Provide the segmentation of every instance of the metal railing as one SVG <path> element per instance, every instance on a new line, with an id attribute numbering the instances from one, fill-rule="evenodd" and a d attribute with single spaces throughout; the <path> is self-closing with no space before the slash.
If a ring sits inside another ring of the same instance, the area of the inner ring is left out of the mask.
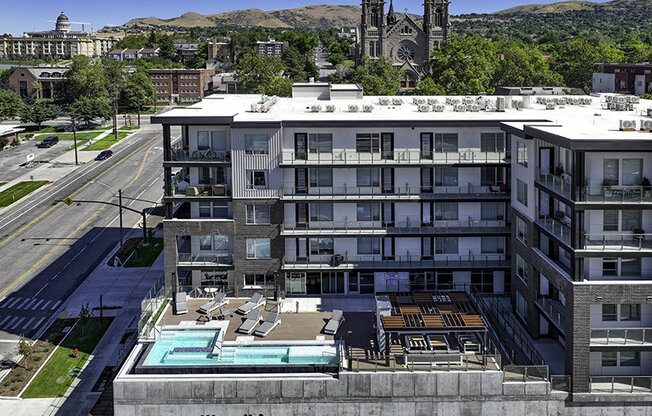
<path id="1" fill-rule="evenodd" d="M 451 354 L 451 357 L 446 358 L 439 354 L 433 354 L 432 359 L 429 361 L 426 354 L 420 357 L 423 361 L 416 362 L 408 360 L 405 352 L 393 354 L 378 353 L 374 351 L 370 351 L 366 353 L 357 352 L 347 353 L 348 367 L 348 371 L 359 372 L 369 372 L 388 371 L 392 372 L 433 371 L 441 371 L 445 372 L 456 371 L 475 371 L 482 370 L 499 371 L 501 367 L 501 354 Z"/>
<path id="2" fill-rule="evenodd" d="M 503 367 L 503 381 L 510 381 L 527 382 L 538 381 L 547 382 L 549 379 L 549 369 L 548 365 L 517 365 L 509 364 L 504 366 Z"/>
<path id="3" fill-rule="evenodd" d="M 319 153 L 307 152 L 303 154 L 298 154 L 294 151 L 283 151 L 281 163 L 286 164 L 349 164 L 385 164 L 389 165 L 400 164 L 441 164 L 464 163 L 499 163 L 509 161 L 510 155 L 506 152 L 485 152 L 470 148 L 454 152 L 424 152 L 412 149 L 400 149 L 392 151 L 374 152 L 358 152 L 352 149 L 345 149 Z"/>
<path id="4" fill-rule="evenodd" d="M 566 244 L 570 246 L 571 234 L 571 228 L 567 225 L 560 221 L 554 218 L 547 216 L 540 216 L 535 222 L 540 225 L 545 229 L 554 235 Z"/>
<path id="5" fill-rule="evenodd" d="M 174 145 L 171 150 L 171 161 L 196 161 L 219 162 L 231 162 L 231 151 L 224 149 L 191 149 L 178 145 Z"/>
<path id="6" fill-rule="evenodd" d="M 233 254 L 204 254 L 182 253 L 178 253 L 178 263 L 189 263 L 193 265 L 204 265 L 227 266 L 233 266 Z"/>
<path id="7" fill-rule="evenodd" d="M 403 186 L 383 187 L 379 186 L 365 187 L 354 186 L 334 187 L 285 187 L 281 189 L 281 197 L 322 197 L 345 196 L 363 197 L 368 196 L 417 197 L 422 197 L 443 198 L 461 196 L 490 197 L 508 197 L 512 194 L 507 190 L 502 192 L 499 186 L 486 186 L 474 185 L 469 183 L 465 186 L 411 186 L 407 184 Z"/>
<path id="8" fill-rule="evenodd" d="M 627 234 L 586 234 L 584 237 L 584 249 L 615 250 L 639 250 L 652 248 L 652 234 L 638 233 L 629 233 Z"/>
<path id="9" fill-rule="evenodd" d="M 384 223 L 380 221 L 311 221 L 307 224 L 285 223 L 281 225 L 281 232 L 288 232 L 298 231 L 304 234 L 311 233 L 334 232 L 346 234 L 352 232 L 389 233 L 417 233 L 415 234 L 439 232 L 443 233 L 460 232 L 509 232 L 509 226 L 504 220 L 476 220 L 470 219 L 466 221 L 436 221 L 432 224 L 422 224 L 420 220 L 408 221 L 397 221 L 389 223 Z"/>
<path id="10" fill-rule="evenodd" d="M 173 194 L 174 196 L 195 197 L 204 197 L 208 196 L 217 197 L 231 197 L 231 186 L 227 184 L 186 184 L 184 188 L 179 188 L 179 181 L 173 181 L 172 186 Z"/>
<path id="11" fill-rule="evenodd" d="M 550 388 L 552 391 L 556 391 L 571 392 L 572 384 L 572 377 L 569 375 L 550 375 Z"/>
<path id="12" fill-rule="evenodd" d="M 566 324 L 565 309 L 564 304 L 563 306 L 559 300 L 557 300 L 544 297 L 541 297 L 536 300 L 536 304 L 544 311 L 553 322 L 557 324 L 562 333 L 565 333 Z"/>
<path id="13" fill-rule="evenodd" d="M 469 266 L 506 267 L 510 266 L 510 261 L 506 255 L 502 254 L 491 255 L 483 254 L 479 255 L 470 253 L 466 255 L 455 254 L 445 255 L 435 255 L 433 259 L 424 258 L 420 255 L 413 255 L 395 256 L 391 259 L 384 258 L 380 255 L 350 255 L 346 254 L 342 255 L 326 255 L 306 257 L 283 257 L 283 266 L 290 266 L 298 268 L 324 268 L 341 267 L 345 268 L 358 267 L 378 268 L 391 267 L 446 267 Z"/>
<path id="14" fill-rule="evenodd" d="M 542 171 L 539 167 L 536 170 L 536 177 L 537 181 L 549 188 L 570 199 L 572 185 L 571 184 L 572 182 L 569 175 L 563 173 L 561 176 L 557 176 L 549 172 Z"/>
<path id="15" fill-rule="evenodd" d="M 593 345 L 615 345 L 619 346 L 626 345 L 640 345 L 648 343 L 652 344 L 652 332 L 647 332 L 651 329 L 647 328 L 602 328 L 598 329 L 591 329 L 590 342 Z"/>
<path id="16" fill-rule="evenodd" d="M 165 282 L 163 276 L 162 276 L 149 291 L 141 302 L 141 315 L 138 324 L 138 334 L 147 337 L 151 331 L 154 325 L 153 318 L 158 310 L 161 308 L 166 299 L 165 294 Z"/>
<path id="17" fill-rule="evenodd" d="M 629 202 L 631 203 L 652 202 L 652 187 L 644 186 L 586 186 L 580 187 L 576 197 L 577 201 L 582 202 L 592 202 L 615 203 Z"/>
<path id="18" fill-rule="evenodd" d="M 590 393 L 652 393 L 652 376 L 592 376 L 590 379 Z"/>

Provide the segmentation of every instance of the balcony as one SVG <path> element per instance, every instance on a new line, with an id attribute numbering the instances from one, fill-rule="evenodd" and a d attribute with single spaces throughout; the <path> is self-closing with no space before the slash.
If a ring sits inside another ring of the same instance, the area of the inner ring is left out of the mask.
<path id="1" fill-rule="evenodd" d="M 558 300 L 549 298 L 542 296 L 537 299 L 535 303 L 548 319 L 552 323 L 563 333 L 565 334 L 566 323 L 565 310 L 565 306 Z"/>
<path id="2" fill-rule="evenodd" d="M 204 254 L 182 253 L 178 253 L 178 266 L 190 266 L 199 267 L 203 266 L 212 267 L 229 267 L 233 266 L 233 254 Z"/>
<path id="3" fill-rule="evenodd" d="M 435 255 L 434 259 L 425 259 L 418 255 L 395 256 L 391 259 L 384 259 L 379 255 L 359 255 L 351 256 L 347 254 L 341 255 L 329 255 L 310 257 L 283 257 L 283 268 L 287 270 L 300 269 L 341 269 L 345 270 L 358 268 L 363 269 L 394 269 L 435 268 L 510 268 L 510 261 L 505 254 L 485 255 L 470 254 L 466 255 L 453 254 L 449 255 Z"/>
<path id="4" fill-rule="evenodd" d="M 561 241 L 568 246 L 570 246 L 571 234 L 571 228 L 566 224 L 554 218 L 546 216 L 542 216 L 534 222 L 549 232 Z"/>
<path id="5" fill-rule="evenodd" d="M 652 393 L 652 376 L 592 376 L 590 379 L 590 393 Z"/>
<path id="6" fill-rule="evenodd" d="M 590 346 L 652 346 L 652 329 L 648 328 L 601 328 L 599 329 L 591 329 L 590 342 Z"/>
<path id="7" fill-rule="evenodd" d="M 613 204 L 628 203 L 652 203 L 652 188 L 641 186 L 588 186 L 581 187 L 577 197 L 578 202 L 613 203 Z"/>
<path id="8" fill-rule="evenodd" d="M 186 147 L 176 145 L 171 148 L 171 157 L 170 161 L 185 162 L 200 162 L 229 163 L 231 160 L 231 151 L 223 149 L 219 150 L 207 149 L 201 149 L 191 150 Z"/>
<path id="9" fill-rule="evenodd" d="M 342 187 L 325 187 L 307 188 L 285 187 L 281 189 L 281 199 L 288 200 L 331 200 L 338 199 L 355 201 L 361 199 L 369 199 L 380 200 L 384 199 L 421 200 L 467 200 L 485 199 L 492 200 L 496 199 L 509 200 L 511 194 L 509 189 L 502 190 L 497 186 L 481 186 L 468 184 L 464 186 L 422 186 L 366 187 L 348 186 Z"/>
<path id="10" fill-rule="evenodd" d="M 311 222 L 307 224 L 286 223 L 281 225 L 281 235 L 289 236 L 320 235 L 350 236 L 359 235 L 409 235 L 454 234 L 461 235 L 468 234 L 472 235 L 487 234 L 509 234 L 511 230 L 510 226 L 504 221 L 498 221 L 474 220 L 470 219 L 466 221 L 437 221 L 433 224 L 425 225 L 418 221 L 412 221 L 394 222 L 390 224 L 384 224 L 379 221 L 331 221 Z"/>
<path id="11" fill-rule="evenodd" d="M 201 198 L 202 197 L 231 197 L 231 186 L 227 184 L 208 184 L 190 185 L 184 182 L 173 181 L 172 185 L 173 197 Z"/>
<path id="12" fill-rule="evenodd" d="M 638 233 L 630 233 L 624 234 L 615 233 L 611 234 L 586 234 L 584 237 L 584 243 L 583 250 L 588 251 L 647 251 L 652 250 L 652 234 Z"/>
<path id="13" fill-rule="evenodd" d="M 563 174 L 560 176 L 553 175 L 552 173 L 542 171 L 539 167 L 536 170 L 536 180 L 538 183 L 543 185 L 547 188 L 569 199 L 571 198 L 571 181 L 569 175 Z"/>
<path id="14" fill-rule="evenodd" d="M 467 149 L 456 152 L 445 153 L 433 152 L 422 152 L 418 150 L 408 149 L 370 153 L 359 153 L 354 150 L 343 149 L 334 151 L 330 153 L 306 153 L 297 155 L 296 151 L 286 151 L 282 152 L 281 164 L 294 166 L 301 165 L 365 165 L 369 164 L 380 165 L 423 165 L 472 164 L 488 164 L 507 163 L 509 159 L 509 152 L 485 152 L 472 149 Z"/>

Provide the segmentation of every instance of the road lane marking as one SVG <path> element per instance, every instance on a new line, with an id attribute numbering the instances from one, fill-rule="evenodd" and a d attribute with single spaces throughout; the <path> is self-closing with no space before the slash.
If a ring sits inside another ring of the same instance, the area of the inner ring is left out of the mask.
<path id="1" fill-rule="evenodd" d="M 44 321 L 45 317 L 42 317 L 41 319 L 36 322 L 32 328 L 33 329 L 35 329 Z"/>
<path id="2" fill-rule="evenodd" d="M 30 320 L 25 323 L 25 325 L 23 325 L 22 329 L 28 328 L 32 321 L 33 321 L 37 318 L 36 317 L 32 317 Z"/>
<path id="3" fill-rule="evenodd" d="M 18 298 L 13 298 L 9 303 L 3 306 L 4 307 L 11 308 L 13 305 L 14 304 L 22 299 L 22 297 L 16 297 Z"/>
<path id="4" fill-rule="evenodd" d="M 40 301 L 34 305 L 31 309 L 34 310 L 36 310 L 41 303 L 44 302 L 44 299 L 40 299 L 42 300 L 38 300 Z"/>
<path id="5" fill-rule="evenodd" d="M 11 316 L 8 316 L 4 318 L 0 323 L 0 327 L 2 327 L 2 326 L 7 320 L 11 318 Z"/>
<path id="6" fill-rule="evenodd" d="M 33 299 L 30 303 L 26 305 L 24 309 L 27 310 L 27 309 L 31 308 L 31 306 L 39 299 L 34 298 Z"/>
<path id="7" fill-rule="evenodd" d="M 48 300 L 41 308 L 41 310 L 45 310 L 52 301 L 50 300 Z"/>
<path id="8" fill-rule="evenodd" d="M 18 318 L 17 316 L 13 318 L 7 325 L 8 326 L 12 325 L 14 321 L 15 322 Z"/>
<path id="9" fill-rule="evenodd" d="M 2 299 L 0 299 L 0 305 L 3 303 L 6 298 L 7 297 L 2 297 Z"/>
<path id="10" fill-rule="evenodd" d="M 61 302 L 61 300 L 58 301 L 52 306 L 50 310 L 52 311 L 56 309 L 56 308 Z"/>
<path id="11" fill-rule="evenodd" d="M 12 330 L 16 328 L 22 321 L 26 319 L 26 317 L 23 317 L 13 325 L 10 329 L 12 329 Z"/>
<path id="12" fill-rule="evenodd" d="M 31 298 L 25 298 L 25 300 L 24 301 L 19 304 L 21 305 L 16 306 L 15 310 L 16 309 L 22 309 L 22 306 L 28 302 Z"/>

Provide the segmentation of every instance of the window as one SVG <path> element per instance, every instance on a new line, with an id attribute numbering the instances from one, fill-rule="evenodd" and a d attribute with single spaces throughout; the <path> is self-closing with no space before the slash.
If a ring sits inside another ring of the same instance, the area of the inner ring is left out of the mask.
<path id="1" fill-rule="evenodd" d="M 641 304 L 620 304 L 620 321 L 641 321 Z"/>
<path id="2" fill-rule="evenodd" d="M 359 294 L 371 294 L 375 293 L 375 286 L 374 284 L 375 280 L 375 276 L 373 272 L 358 272 L 359 284 Z"/>
<path id="3" fill-rule="evenodd" d="M 421 250 L 422 258 L 425 259 L 432 259 L 433 255 L 434 248 L 434 244 L 433 237 L 422 237 L 422 245 Z"/>
<path id="4" fill-rule="evenodd" d="M 443 290 L 452 289 L 453 276 L 453 272 L 448 271 L 446 272 L 436 272 L 436 281 L 437 289 Z"/>
<path id="5" fill-rule="evenodd" d="M 256 273 L 244 273 L 244 287 L 264 287 L 271 288 L 275 287 L 274 274 Z"/>
<path id="6" fill-rule="evenodd" d="M 246 170 L 246 189 L 268 189 L 268 172 L 260 170 Z"/>
<path id="7" fill-rule="evenodd" d="M 473 288 L 483 293 L 493 293 L 493 272 L 490 270 L 476 270 L 471 272 L 471 284 Z"/>
<path id="8" fill-rule="evenodd" d="M 603 164 L 603 173 L 604 185 L 619 185 L 619 170 L 618 159 L 604 159 Z"/>
<path id="9" fill-rule="evenodd" d="M 641 269 L 642 262 L 642 258 L 634 258 L 630 259 L 621 259 L 621 271 L 620 275 L 628 277 L 640 277 L 642 268 Z"/>
<path id="10" fill-rule="evenodd" d="M 618 274 L 618 259 L 616 258 L 603 258 L 602 261 L 602 272 L 603 276 L 617 276 Z"/>
<path id="11" fill-rule="evenodd" d="M 521 141 L 517 141 L 517 163 L 523 165 L 521 166 L 527 167 L 528 165 L 528 158 L 527 145 Z"/>
<path id="12" fill-rule="evenodd" d="M 517 200 L 525 206 L 529 205 L 528 204 L 528 185 L 524 182 L 519 179 L 517 179 Z"/>
<path id="13" fill-rule="evenodd" d="M 227 151 L 227 146 L 226 131 L 211 131 L 211 149 L 217 151 Z"/>
<path id="14" fill-rule="evenodd" d="M 499 254 L 504 253 L 504 246 L 505 242 L 503 237 L 491 236 L 486 237 L 481 237 L 481 253 L 486 254 Z"/>
<path id="15" fill-rule="evenodd" d="M 527 264 L 525 261 L 517 252 L 516 257 L 516 275 L 522 280 L 527 284 L 528 278 Z"/>
<path id="16" fill-rule="evenodd" d="M 214 202 L 212 203 L 213 213 L 213 218 L 220 219 L 225 219 L 229 218 L 229 203 L 227 202 Z"/>
<path id="17" fill-rule="evenodd" d="M 246 257 L 249 259 L 267 259 L 271 258 L 271 240 L 268 238 L 247 238 L 246 241 Z"/>
<path id="18" fill-rule="evenodd" d="M 499 167 L 481 167 L 481 186 L 494 186 L 505 183 L 504 169 Z"/>
<path id="19" fill-rule="evenodd" d="M 380 203 L 376 202 L 362 202 L 357 204 L 357 221 L 380 221 Z"/>
<path id="20" fill-rule="evenodd" d="M 270 205 L 264 204 L 246 204 L 246 223 L 251 225 L 256 224 L 270 224 Z"/>
<path id="21" fill-rule="evenodd" d="M 617 355 L 617 351 L 603 351 L 601 355 L 601 363 L 603 367 L 614 367 L 618 365 Z"/>
<path id="22" fill-rule="evenodd" d="M 333 183 L 333 175 L 332 168 L 310 168 L 309 172 L 310 182 L 310 187 L 331 187 Z"/>
<path id="23" fill-rule="evenodd" d="M 218 251 L 229 251 L 230 249 L 229 242 L 229 238 L 228 236 L 220 235 L 214 235 L 213 238 L 213 250 Z"/>
<path id="24" fill-rule="evenodd" d="M 481 202 L 481 220 L 504 220 L 504 204 L 497 202 Z"/>
<path id="25" fill-rule="evenodd" d="M 643 159 L 622 159 L 622 185 L 627 186 L 640 185 L 642 180 Z"/>
<path id="26" fill-rule="evenodd" d="M 380 185 L 380 168 L 357 168 L 356 171 L 357 187 L 376 187 Z"/>
<path id="27" fill-rule="evenodd" d="M 637 367 L 641 365 L 640 360 L 640 351 L 620 351 L 620 361 L 619 359 L 620 366 L 625 367 L 625 366 L 629 367 L 634 366 L 632 367 Z"/>
<path id="28" fill-rule="evenodd" d="M 311 153 L 332 153 L 332 134 L 312 133 L 308 135 L 309 151 Z"/>
<path id="29" fill-rule="evenodd" d="M 197 137 L 198 149 L 201 150 L 205 150 L 210 148 L 209 136 L 209 132 L 207 131 L 198 131 L 197 133 Z"/>
<path id="30" fill-rule="evenodd" d="M 527 235 L 527 226 L 526 222 L 522 219 L 520 217 L 516 216 L 516 236 L 518 240 L 527 245 L 528 236 Z"/>
<path id="31" fill-rule="evenodd" d="M 269 154 L 269 139 L 267 135 L 245 135 L 245 154 Z"/>
<path id="32" fill-rule="evenodd" d="M 527 320 L 527 303 L 524 297 L 517 290 L 516 295 L 516 311 L 519 316 L 524 320 Z"/>
<path id="33" fill-rule="evenodd" d="M 202 271 L 201 276 L 200 285 L 203 287 L 211 287 L 220 286 L 224 287 L 228 286 L 228 272 L 224 271 Z"/>
<path id="34" fill-rule="evenodd" d="M 434 146 L 435 148 L 435 152 L 444 153 L 458 153 L 458 133 L 436 133 Z"/>
<path id="35" fill-rule="evenodd" d="M 310 238 L 309 242 L 310 246 L 310 255 L 332 255 L 334 252 L 334 238 Z"/>
<path id="36" fill-rule="evenodd" d="M 436 167 L 435 170 L 435 186 L 458 186 L 458 169 L 455 167 Z"/>
<path id="37" fill-rule="evenodd" d="M 431 160 L 433 157 L 433 133 L 421 133 L 420 137 L 421 137 L 421 159 L 427 159 Z"/>
<path id="38" fill-rule="evenodd" d="M 603 210 L 603 231 L 618 231 L 618 220 L 619 214 L 618 210 Z"/>
<path id="39" fill-rule="evenodd" d="M 505 140 L 504 133 L 500 132 L 496 133 L 481 133 L 481 152 L 504 152 L 505 145 L 504 147 Z"/>
<path id="40" fill-rule="evenodd" d="M 642 210 L 622 210 L 622 231 L 629 231 L 638 230 L 642 228 Z"/>
<path id="41" fill-rule="evenodd" d="M 200 202 L 199 205 L 199 217 L 202 218 L 210 218 L 211 216 L 211 203 L 209 202 Z"/>
<path id="42" fill-rule="evenodd" d="M 358 249 L 357 253 L 360 255 L 377 255 L 381 253 L 380 244 L 380 238 L 374 237 L 362 237 L 357 239 L 357 249 Z"/>
<path id="43" fill-rule="evenodd" d="M 328 202 L 321 202 L 317 203 L 310 203 L 310 221 L 333 221 L 333 204 Z"/>
<path id="44" fill-rule="evenodd" d="M 602 307 L 602 321 L 617 321 L 617 305 L 613 304 L 603 304 Z"/>
<path id="45" fill-rule="evenodd" d="M 200 238 L 200 250 L 204 251 L 208 251 L 212 250 L 212 236 L 208 235 L 201 235 Z"/>
<path id="46" fill-rule="evenodd" d="M 378 153 L 380 150 L 380 138 L 379 134 L 375 133 L 376 134 L 356 134 L 356 152 L 361 153 Z"/>
<path id="47" fill-rule="evenodd" d="M 207 185 L 220 184 L 226 184 L 226 173 L 224 167 L 200 167 L 198 177 L 199 175 L 199 183 Z"/>
<path id="48" fill-rule="evenodd" d="M 436 237 L 436 254 L 458 254 L 458 237 Z"/>
<path id="49" fill-rule="evenodd" d="M 435 220 L 458 220 L 458 203 L 454 202 L 447 202 L 443 203 L 439 203 L 435 204 Z"/>

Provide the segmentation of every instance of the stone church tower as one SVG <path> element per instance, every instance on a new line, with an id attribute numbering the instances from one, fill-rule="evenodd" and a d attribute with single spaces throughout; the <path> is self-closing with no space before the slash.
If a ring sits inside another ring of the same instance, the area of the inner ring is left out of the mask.
<path id="1" fill-rule="evenodd" d="M 358 49 L 359 57 L 366 56 L 374 58 L 381 56 L 388 58 L 397 67 L 403 70 L 405 75 L 400 86 L 408 88 L 415 87 L 422 74 L 422 64 L 428 60 L 431 50 L 438 47 L 448 38 L 450 27 L 449 0 L 424 0 L 424 6 L 423 23 L 418 23 L 408 14 L 406 9 L 404 14 L 396 14 L 394 9 L 393 0 L 389 1 L 389 9 L 386 14 L 386 0 L 362 0 L 362 14 Z"/>

